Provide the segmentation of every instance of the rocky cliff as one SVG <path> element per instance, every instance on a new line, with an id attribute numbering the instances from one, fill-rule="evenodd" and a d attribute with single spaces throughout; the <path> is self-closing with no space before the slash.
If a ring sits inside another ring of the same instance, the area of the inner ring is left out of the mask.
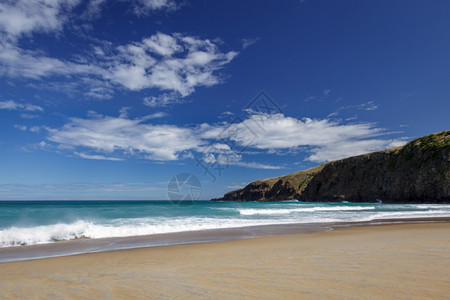
<path id="1" fill-rule="evenodd" d="M 223 198 L 212 199 L 218 201 L 277 201 L 293 199 L 304 201 L 332 201 L 373 202 L 381 200 L 385 203 L 450 203 L 450 130 L 429 135 L 413 140 L 404 146 L 343 159 L 323 164 L 314 168 L 279 177 L 255 181 L 240 189 L 226 193 Z"/>

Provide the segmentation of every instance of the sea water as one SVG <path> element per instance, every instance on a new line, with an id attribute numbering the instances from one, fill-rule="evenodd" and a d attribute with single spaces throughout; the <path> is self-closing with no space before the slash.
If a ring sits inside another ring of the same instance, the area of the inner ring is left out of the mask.
<path id="1" fill-rule="evenodd" d="M 0 204 L 0 247 L 8 247 L 52 243 L 83 238 L 94 239 L 151 235 L 166 233 L 185 232 L 215 229 L 225 229 L 267 225 L 290 224 L 342 223 L 389 219 L 436 217 L 450 217 L 450 205 L 399 204 L 363 203 L 309 203 L 293 201 L 275 202 L 216 202 L 204 201 L 175 203 L 168 201 L 8 201 Z"/>

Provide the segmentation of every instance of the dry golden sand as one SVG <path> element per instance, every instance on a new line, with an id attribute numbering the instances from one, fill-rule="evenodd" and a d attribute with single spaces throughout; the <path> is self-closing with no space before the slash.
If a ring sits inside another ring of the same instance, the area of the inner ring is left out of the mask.
<path id="1" fill-rule="evenodd" d="M 138 249 L 80 255 L 0 264 L 0 298 L 13 299 L 63 299 L 147 298 L 182 299 L 189 298 L 289 299 L 399 299 L 450 299 L 450 223 L 434 223 L 430 224 L 410 224 L 345 228 L 323 233 L 266 237 L 244 240 Z"/>

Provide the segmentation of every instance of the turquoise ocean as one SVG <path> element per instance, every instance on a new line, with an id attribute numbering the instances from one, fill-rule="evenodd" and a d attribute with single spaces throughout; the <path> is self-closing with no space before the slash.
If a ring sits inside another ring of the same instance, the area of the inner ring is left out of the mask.
<path id="1" fill-rule="evenodd" d="M 80 239 L 93 239 L 131 237 L 170 233 L 198 231 L 216 229 L 226 229 L 265 225 L 292 224 L 343 223 L 391 219 L 446 217 L 450 217 L 450 205 L 408 204 L 409 205 L 372 203 L 310 203 L 290 201 L 268 203 L 252 202 L 215 202 L 205 201 L 173 203 L 168 201 L 7 201 L 0 203 L 0 248 L 41 244 Z"/>

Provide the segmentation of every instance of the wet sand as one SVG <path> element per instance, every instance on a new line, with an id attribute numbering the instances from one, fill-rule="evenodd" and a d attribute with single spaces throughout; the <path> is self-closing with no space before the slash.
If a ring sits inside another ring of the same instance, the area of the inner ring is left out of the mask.
<path id="1" fill-rule="evenodd" d="M 321 233 L 271 236 L 242 240 L 156 247 L 85 254 L 34 260 L 0 263 L 0 298 L 11 299 L 33 298 L 37 299 L 60 298 L 70 299 L 91 298 L 156 298 L 174 299 L 178 298 L 263 299 L 322 299 L 326 298 L 353 299 L 384 299 L 388 298 L 419 299 L 448 299 L 450 295 L 450 223 L 424 223 L 349 227 Z"/>

